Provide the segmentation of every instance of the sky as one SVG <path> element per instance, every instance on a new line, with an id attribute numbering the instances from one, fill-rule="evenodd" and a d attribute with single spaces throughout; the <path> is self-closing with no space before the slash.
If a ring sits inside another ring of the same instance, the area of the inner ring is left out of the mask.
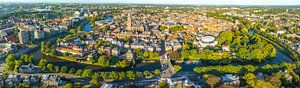
<path id="1" fill-rule="evenodd" d="M 121 3 L 138 4 L 182 4 L 201 5 L 300 5 L 300 0 L 0 0 L 0 3 L 11 2 L 30 3 Z"/>

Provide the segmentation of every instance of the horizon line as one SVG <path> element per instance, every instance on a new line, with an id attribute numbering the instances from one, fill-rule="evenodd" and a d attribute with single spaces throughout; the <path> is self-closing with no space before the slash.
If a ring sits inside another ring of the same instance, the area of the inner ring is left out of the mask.
<path id="1" fill-rule="evenodd" d="M 22 2 L 6 1 L 0 1 L 4 3 L 0 3 L 1 4 L 110 4 L 115 5 L 119 4 L 136 5 L 180 5 L 197 6 L 202 6 L 200 5 L 207 6 L 300 6 L 299 4 L 191 4 L 185 3 L 187 4 L 171 3 L 166 4 L 168 3 L 135 3 L 119 2 L 118 3 L 112 2 Z"/>

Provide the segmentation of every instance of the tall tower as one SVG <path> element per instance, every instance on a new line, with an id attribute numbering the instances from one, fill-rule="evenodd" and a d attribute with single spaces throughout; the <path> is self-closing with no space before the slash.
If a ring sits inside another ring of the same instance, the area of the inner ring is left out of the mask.
<path id="1" fill-rule="evenodd" d="M 132 25 L 131 16 L 130 12 L 128 13 L 127 22 L 127 29 L 126 30 L 130 31 L 132 28 L 131 29 Z"/>

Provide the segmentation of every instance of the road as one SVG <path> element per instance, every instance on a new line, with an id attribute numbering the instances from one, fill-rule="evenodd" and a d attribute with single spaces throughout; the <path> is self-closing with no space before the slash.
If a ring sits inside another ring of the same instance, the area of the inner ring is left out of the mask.
<path id="1" fill-rule="evenodd" d="M 164 41 L 161 46 L 160 58 L 162 59 L 160 59 L 161 69 L 162 71 L 161 78 L 168 78 L 172 76 L 174 73 L 175 75 L 175 72 L 173 68 L 173 65 L 171 63 L 170 58 L 167 52 L 166 53 L 165 45 L 165 41 Z"/>
<path id="2" fill-rule="evenodd" d="M 16 57 L 20 57 L 22 55 L 34 50 L 35 49 L 36 49 L 40 46 L 38 45 L 33 45 L 31 46 L 27 46 L 23 49 L 19 50 L 16 54 L 15 52 Z"/>
<path id="3" fill-rule="evenodd" d="M 167 53 L 162 56 L 161 57 L 161 61 L 160 59 L 161 65 L 162 69 L 161 67 L 162 72 L 161 77 L 164 78 L 168 78 L 172 76 L 174 73 L 175 75 L 175 72 L 172 64 L 171 63 L 170 59 Z"/>

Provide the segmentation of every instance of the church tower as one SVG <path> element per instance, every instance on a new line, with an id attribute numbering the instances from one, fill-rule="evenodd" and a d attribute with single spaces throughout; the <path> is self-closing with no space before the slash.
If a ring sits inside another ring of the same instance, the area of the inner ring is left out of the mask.
<path id="1" fill-rule="evenodd" d="M 131 31 L 132 27 L 131 15 L 129 11 L 127 19 L 127 29 L 125 30 L 130 31 Z"/>

